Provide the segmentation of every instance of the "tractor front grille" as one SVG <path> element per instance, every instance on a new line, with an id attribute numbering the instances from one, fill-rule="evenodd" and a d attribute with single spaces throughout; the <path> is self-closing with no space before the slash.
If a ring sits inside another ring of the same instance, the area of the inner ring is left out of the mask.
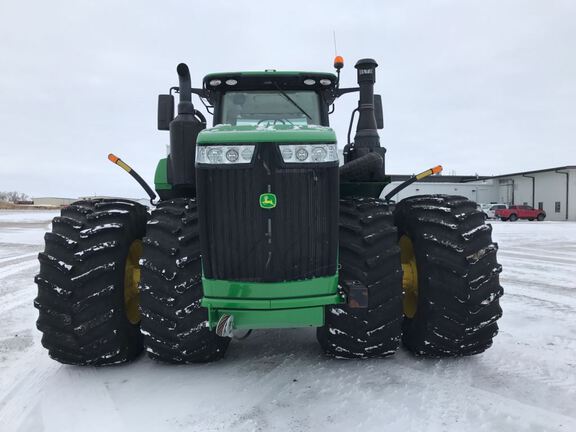
<path id="1" fill-rule="evenodd" d="M 204 277 L 215 279 L 258 282 L 273 282 L 304 279 L 335 274 L 337 262 L 338 214 L 338 163 L 291 166 L 283 163 L 276 144 L 262 143 L 257 146 L 253 163 L 249 166 L 198 165 L 197 170 L 197 195 L 199 210 Z M 278 197 L 276 207 L 272 209 L 260 208 L 260 194 L 273 193 Z"/>

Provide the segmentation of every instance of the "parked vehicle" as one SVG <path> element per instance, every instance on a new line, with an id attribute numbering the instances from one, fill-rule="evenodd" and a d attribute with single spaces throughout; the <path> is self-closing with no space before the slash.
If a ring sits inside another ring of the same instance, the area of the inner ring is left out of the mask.
<path id="1" fill-rule="evenodd" d="M 509 208 L 507 204 L 493 204 L 490 208 L 487 213 L 488 214 L 488 218 L 492 219 L 496 219 L 497 218 L 496 213 L 497 210 L 501 210 Z"/>
<path id="2" fill-rule="evenodd" d="M 477 208 L 484 213 L 485 218 L 486 218 L 490 217 L 488 215 L 489 210 L 492 205 L 493 204 L 489 204 L 479 203 L 481 204 L 477 204 Z"/>
<path id="3" fill-rule="evenodd" d="M 508 205 L 504 204 L 500 204 L 490 203 L 488 204 L 479 204 L 478 207 L 484 214 L 486 219 L 495 219 L 496 217 L 495 211 L 498 209 L 506 209 Z"/>
<path id="4" fill-rule="evenodd" d="M 545 220 L 546 214 L 544 211 L 539 209 L 535 209 L 532 207 L 524 205 L 519 205 L 517 206 L 509 206 L 508 208 L 498 209 L 495 212 L 496 217 L 504 221 L 508 220 L 513 222 L 519 219 L 527 219 L 530 221 L 536 220 L 541 221 Z"/>

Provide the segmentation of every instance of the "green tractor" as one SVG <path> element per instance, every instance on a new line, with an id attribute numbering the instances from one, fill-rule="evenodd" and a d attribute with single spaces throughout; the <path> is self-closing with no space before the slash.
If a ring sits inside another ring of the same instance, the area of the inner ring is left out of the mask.
<path id="1" fill-rule="evenodd" d="M 358 87 L 339 88 L 342 58 L 335 58 L 336 73 L 266 71 L 215 73 L 204 77 L 202 88 L 192 88 L 188 66 L 178 65 L 179 86 L 158 97 L 158 129 L 170 131 L 170 155 L 159 161 L 155 176 L 155 192 L 125 163 L 111 154 L 110 159 L 130 173 L 150 195 L 153 209 L 125 199 L 96 199 L 79 201 L 63 209 L 45 237 L 45 250 L 39 254 L 38 295 L 34 302 L 39 311 L 37 325 L 50 356 L 63 364 L 106 365 L 132 361 L 144 348 L 151 358 L 170 363 L 209 362 L 223 358 L 235 330 L 316 327 L 319 346 L 329 356 L 339 358 L 372 358 L 392 355 L 402 342 L 414 355 L 435 357 L 479 354 L 491 346 L 501 314 L 499 275 L 501 268 L 496 259 L 497 245 L 492 242 L 491 229 L 474 202 L 459 196 L 431 195 L 414 196 L 396 203 L 390 199 L 407 184 L 439 171 L 440 167 L 420 173 L 382 198 L 382 190 L 391 182 L 384 169 L 385 150 L 380 144 L 378 130 L 383 128 L 381 98 L 373 93 L 377 63 L 370 58 L 356 62 Z M 353 113 L 340 167 L 336 137 L 328 122 L 336 99 L 353 91 L 359 93 L 358 106 Z M 200 98 L 213 118 L 213 127 L 207 128 L 206 118 L 192 104 L 192 94 Z M 358 117 L 354 140 L 350 138 L 355 113 Z M 180 97 L 174 118 L 175 93 Z"/>

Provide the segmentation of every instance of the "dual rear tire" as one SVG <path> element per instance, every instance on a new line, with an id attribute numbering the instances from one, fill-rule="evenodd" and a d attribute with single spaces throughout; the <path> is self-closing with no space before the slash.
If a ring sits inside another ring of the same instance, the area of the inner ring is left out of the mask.
<path id="1" fill-rule="evenodd" d="M 149 216 L 146 207 L 134 202 L 123 200 L 94 200 L 77 202 L 62 210 L 60 217 L 53 218 L 52 231 L 45 235 L 45 250 L 39 254 L 40 271 L 35 280 L 38 286 L 38 295 L 34 303 L 39 312 L 37 327 L 43 333 L 42 343 L 53 359 L 65 364 L 101 366 L 129 362 L 139 355 L 145 346 L 150 358 L 171 363 L 184 363 L 214 361 L 222 357 L 230 340 L 216 336 L 207 326 L 207 311 L 199 305 L 202 295 L 200 252 L 196 206 L 194 200 L 176 199 L 163 202 Z"/>
<path id="2" fill-rule="evenodd" d="M 462 197 L 436 195 L 413 197 L 403 200 L 393 209 L 381 200 L 362 198 L 341 200 L 340 233 L 340 289 L 356 284 L 364 287 L 368 297 L 368 308 L 355 308 L 346 304 L 326 307 L 325 326 L 318 330 L 318 339 L 325 353 L 332 357 L 353 358 L 383 357 L 393 354 L 398 349 L 400 338 L 408 350 L 419 356 L 438 357 L 450 357 L 477 354 L 489 348 L 498 330 L 497 321 L 503 313 L 498 302 L 503 290 L 499 283 L 500 266 L 496 260 L 497 245 L 491 239 L 492 229 L 474 203 Z"/>

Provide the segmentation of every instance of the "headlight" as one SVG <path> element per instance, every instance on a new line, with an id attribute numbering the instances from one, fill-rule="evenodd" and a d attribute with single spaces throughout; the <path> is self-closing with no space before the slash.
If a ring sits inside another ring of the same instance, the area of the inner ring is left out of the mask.
<path id="1" fill-rule="evenodd" d="M 289 145 L 279 145 L 280 151 L 283 159 L 285 163 L 317 163 L 338 161 L 337 144 L 291 144 Z"/>
<path id="2" fill-rule="evenodd" d="M 196 163 L 203 164 L 246 164 L 251 163 L 255 148 L 255 145 L 235 145 L 233 146 L 197 146 L 196 153 Z"/>

